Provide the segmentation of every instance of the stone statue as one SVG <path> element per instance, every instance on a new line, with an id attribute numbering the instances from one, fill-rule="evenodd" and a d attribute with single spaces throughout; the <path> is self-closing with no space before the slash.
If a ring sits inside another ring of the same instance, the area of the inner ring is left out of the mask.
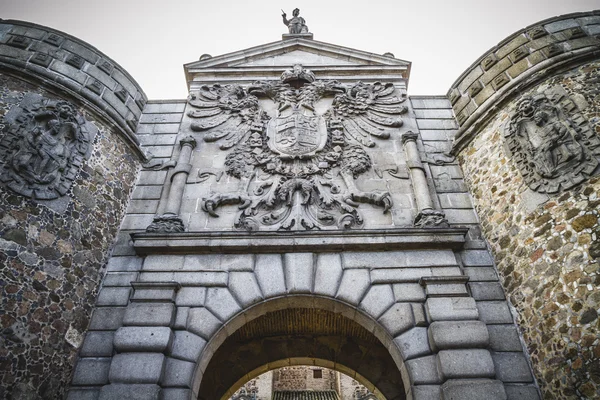
<path id="1" fill-rule="evenodd" d="M 293 18 L 289 20 L 286 18 L 286 14 L 282 9 L 282 14 L 283 22 L 289 29 L 289 34 L 300 34 L 309 33 L 308 28 L 305 22 L 304 18 L 300 17 L 299 14 L 300 10 L 296 7 L 293 11 Z"/>

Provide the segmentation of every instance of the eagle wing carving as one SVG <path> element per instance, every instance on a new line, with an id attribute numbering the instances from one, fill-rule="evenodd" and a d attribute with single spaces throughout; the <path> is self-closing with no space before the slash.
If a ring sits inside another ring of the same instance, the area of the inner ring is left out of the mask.
<path id="1" fill-rule="evenodd" d="M 395 95 L 395 86 L 391 83 L 381 83 L 367 84 L 360 82 L 341 94 L 335 96 L 332 107 L 333 116 L 343 127 L 346 136 L 353 139 L 364 146 L 371 147 L 375 145 L 370 136 L 386 139 L 390 137 L 390 128 L 399 128 L 404 122 L 398 117 L 407 111 L 407 107 L 401 104 L 407 99 L 403 96 L 399 97 Z"/>
<path id="2" fill-rule="evenodd" d="M 208 142 L 222 141 L 220 148 L 224 150 L 232 147 L 247 137 L 253 127 L 262 130 L 264 113 L 260 111 L 257 97 L 246 92 L 242 87 L 235 85 L 218 85 L 204 86 L 197 92 L 190 95 L 188 102 L 194 109 L 188 112 L 189 117 L 196 119 L 191 125 L 192 131 L 205 131 L 210 129 L 212 131 L 204 136 L 204 140 Z"/>

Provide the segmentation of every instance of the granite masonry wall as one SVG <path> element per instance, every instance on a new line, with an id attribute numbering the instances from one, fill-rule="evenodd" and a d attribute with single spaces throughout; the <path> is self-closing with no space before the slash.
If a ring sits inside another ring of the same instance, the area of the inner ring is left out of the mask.
<path id="1" fill-rule="evenodd" d="M 0 398 L 23 399 L 64 399 L 72 374 L 73 368 L 87 329 L 111 248 L 122 220 L 143 156 L 132 131 L 147 98 L 131 77 L 109 58 L 84 42 L 58 31 L 25 22 L 0 20 L 0 142 L 4 153 L 12 142 L 4 140 L 13 128 L 13 119 L 6 117 L 26 105 L 31 98 L 39 96 L 50 101 L 68 101 L 94 132 L 87 153 L 75 168 L 77 172 L 65 178 L 71 183 L 65 194 L 52 201 L 37 200 L 17 193 L 2 184 L 0 190 Z M 23 138 L 28 131 L 19 131 Z M 11 166 L 4 164 L 4 169 L 10 170 Z"/>
<path id="2" fill-rule="evenodd" d="M 459 159 L 481 220 L 483 232 L 492 249 L 503 286 L 517 311 L 519 327 L 531 356 L 534 370 L 545 399 L 597 398 L 600 394 L 600 348 L 598 311 L 600 311 L 600 214 L 600 177 L 596 176 L 570 190 L 550 195 L 537 193 L 528 188 L 513 158 L 508 155 L 503 144 L 503 136 L 516 102 L 523 96 L 542 92 L 550 87 L 563 87 L 596 133 L 600 136 L 600 62 L 586 64 L 546 80 L 535 87 L 521 93 L 501 108 L 466 148 L 460 152 Z"/>

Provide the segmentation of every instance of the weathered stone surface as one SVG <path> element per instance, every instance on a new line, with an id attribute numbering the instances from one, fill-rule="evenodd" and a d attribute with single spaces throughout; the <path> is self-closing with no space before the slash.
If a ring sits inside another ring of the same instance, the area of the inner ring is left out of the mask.
<path id="1" fill-rule="evenodd" d="M 165 361 L 165 355 L 158 353 L 123 353 L 113 356 L 111 366 L 110 364 L 109 381 L 112 383 L 144 384 L 158 384 L 162 378 Z"/>
<path id="2" fill-rule="evenodd" d="M 170 345 L 173 339 L 173 333 L 169 327 L 121 327 L 114 333 L 114 347 L 119 352 L 164 352 Z"/>
<path id="3" fill-rule="evenodd" d="M 171 356 L 192 362 L 196 362 L 206 343 L 206 340 L 188 331 L 174 331 L 174 338 L 171 351 Z"/>
<path id="4" fill-rule="evenodd" d="M 359 307 L 367 312 L 367 314 L 376 319 L 380 317 L 384 311 L 386 311 L 394 302 L 394 297 L 391 285 L 376 285 L 371 287 L 360 303 Z"/>
<path id="5" fill-rule="evenodd" d="M 113 344 L 114 332 L 110 331 L 102 332 L 104 331 L 91 331 L 86 334 L 80 352 L 80 356 L 85 357 L 111 357 L 113 353 Z"/>
<path id="6" fill-rule="evenodd" d="M 532 382 L 533 378 L 529 366 L 523 352 L 496 352 L 491 355 L 496 368 L 496 377 L 503 382 L 526 383 Z"/>
<path id="7" fill-rule="evenodd" d="M 286 293 L 286 287 L 283 266 L 282 256 L 278 254 L 260 254 L 256 256 L 255 273 L 261 289 L 261 291 L 266 298 L 272 297 Z"/>
<path id="8" fill-rule="evenodd" d="M 506 400 L 507 398 L 502 381 L 484 379 L 472 380 L 453 379 L 445 382 L 441 387 L 442 393 L 442 399 L 481 400 L 479 399 L 500 400 Z"/>
<path id="9" fill-rule="evenodd" d="M 404 360 L 408 360 L 419 357 L 425 356 L 431 354 L 427 332 L 427 328 L 415 327 L 395 338 L 394 341 L 401 353 Z"/>
<path id="10" fill-rule="evenodd" d="M 194 307 L 204 306 L 205 303 L 206 289 L 205 287 L 181 287 L 177 292 L 175 303 L 178 308 L 183 306 L 187 306 Z"/>
<path id="11" fill-rule="evenodd" d="M 191 397 L 191 389 L 175 388 L 166 388 L 162 390 L 162 394 L 161 399 L 164 400 L 189 400 Z"/>
<path id="12" fill-rule="evenodd" d="M 489 324 L 509 324 L 513 322 L 512 316 L 506 302 L 486 301 L 477 302 L 477 307 L 481 320 Z"/>
<path id="13" fill-rule="evenodd" d="M 436 351 L 449 349 L 466 348 L 486 348 L 490 341 L 488 331 L 486 326 L 483 322 L 477 321 L 436 321 L 431 324 L 428 331 L 430 342 L 432 349 Z"/>
<path id="14" fill-rule="evenodd" d="M 191 308 L 188 313 L 187 327 L 189 331 L 198 335 L 208 341 L 211 337 L 222 324 L 220 320 L 206 308 L 201 307 L 199 308 Z"/>
<path id="15" fill-rule="evenodd" d="M 342 275 L 341 255 L 336 253 L 330 254 L 326 253 L 322 253 L 317 255 L 314 289 L 314 293 L 318 294 L 327 295 L 332 297 L 336 294 Z"/>
<path id="16" fill-rule="evenodd" d="M 207 290 L 206 303 L 206 308 L 208 309 L 222 321 L 226 321 L 242 309 L 229 290 L 225 288 L 210 288 Z"/>
<path id="17" fill-rule="evenodd" d="M 358 305 L 369 286 L 369 271 L 365 269 L 346 269 L 344 272 L 336 297 L 339 299 L 354 305 Z"/>
<path id="18" fill-rule="evenodd" d="M 230 272 L 229 277 L 229 287 L 232 293 L 237 300 L 244 308 L 249 306 L 262 300 L 262 294 L 255 277 L 255 274 L 251 272 Z"/>
<path id="19" fill-rule="evenodd" d="M 415 320 L 413 314 L 413 309 L 410 303 L 396 303 L 379 318 L 379 322 L 385 327 L 392 337 L 394 337 L 412 328 L 415 324 Z"/>
<path id="20" fill-rule="evenodd" d="M 165 374 L 160 384 L 164 387 L 182 387 L 191 388 L 193 378 L 196 365 L 196 362 L 189 362 L 167 357 L 165 367 Z"/>
<path id="21" fill-rule="evenodd" d="M 313 253 L 286 253 L 284 256 L 284 264 L 283 262 L 287 290 L 290 293 L 309 293 L 312 291 L 313 281 Z"/>
<path id="22" fill-rule="evenodd" d="M 175 306 L 171 303 L 131 303 L 126 309 L 123 319 L 123 326 L 170 326 L 174 320 L 175 314 Z"/>
<path id="23" fill-rule="evenodd" d="M 515 352 L 522 351 L 522 346 L 516 326 L 511 324 L 509 325 L 487 325 L 490 339 L 490 348 L 495 351 L 511 351 Z"/>
<path id="24" fill-rule="evenodd" d="M 442 382 L 442 380 L 438 372 L 437 359 L 435 355 L 427 356 L 407 361 L 402 368 L 404 382 L 405 386 L 413 385 L 432 384 L 438 384 Z"/>
<path id="25" fill-rule="evenodd" d="M 465 320 L 475 320 L 479 318 L 479 313 L 474 299 L 469 297 L 459 297 L 457 298 L 429 298 L 425 303 L 425 308 L 428 318 L 431 322 L 436 321 Z"/>
<path id="26" fill-rule="evenodd" d="M 153 384 L 112 384 L 103 386 L 100 392 L 99 400 L 118 400 L 122 399 L 137 400 L 159 400 L 161 395 L 161 390 L 160 386 Z"/>
<path id="27" fill-rule="evenodd" d="M 488 350 L 480 349 L 470 349 L 468 350 L 443 350 L 438 352 L 437 357 L 440 374 L 446 379 L 480 378 L 493 377 L 495 376 L 494 364 L 491 356 Z"/>
<path id="28" fill-rule="evenodd" d="M 108 384 L 109 370 L 111 363 L 111 358 L 80 358 L 76 365 L 72 381 L 73 385 L 88 386 L 96 386 Z"/>
<path id="29" fill-rule="evenodd" d="M 122 324 L 126 309 L 126 307 L 103 307 L 99 308 L 96 308 L 92 316 L 89 328 L 91 330 L 115 330 L 121 326 Z"/>
<path id="30" fill-rule="evenodd" d="M 96 388 L 80 388 L 82 387 L 74 388 L 73 387 L 69 389 L 66 399 L 69 400 L 97 400 L 100 394 L 100 390 Z"/>
<path id="31" fill-rule="evenodd" d="M 526 385 L 509 385 L 505 384 L 504 386 L 507 396 L 507 400 L 540 400 L 538 389 L 534 386 Z"/>

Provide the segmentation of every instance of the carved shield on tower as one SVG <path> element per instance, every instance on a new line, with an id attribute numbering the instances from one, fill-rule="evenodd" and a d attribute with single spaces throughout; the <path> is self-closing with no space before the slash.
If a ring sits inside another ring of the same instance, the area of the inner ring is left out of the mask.
<path id="1" fill-rule="evenodd" d="M 321 117 L 312 115 L 308 116 L 295 111 L 290 115 L 273 119 L 269 122 L 268 126 L 269 146 L 271 150 L 279 154 L 281 158 L 285 159 L 304 158 L 309 158 L 324 147 L 327 140 L 326 121 Z"/>
<path id="2" fill-rule="evenodd" d="M 66 195 L 77 175 L 85 158 L 91 153 L 91 143 L 95 134 L 95 128 L 89 123 L 84 118 L 70 102 L 46 99 L 36 94 L 27 94 L 19 107 L 14 108 L 4 117 L 7 123 L 5 134 L 0 143 L 0 183 L 21 195 L 40 200 L 52 200 Z"/>

